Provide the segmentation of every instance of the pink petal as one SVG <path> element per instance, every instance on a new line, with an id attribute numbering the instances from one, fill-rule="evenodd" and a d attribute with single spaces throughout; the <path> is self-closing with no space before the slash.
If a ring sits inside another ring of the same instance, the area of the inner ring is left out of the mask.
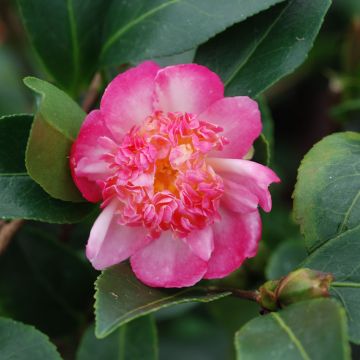
<path id="1" fill-rule="evenodd" d="M 211 225 L 201 230 L 193 231 L 186 237 L 182 240 L 188 245 L 192 252 L 206 262 L 210 257 L 214 248 L 213 235 L 213 231 Z"/>
<path id="2" fill-rule="evenodd" d="M 191 286 L 198 282 L 203 276 L 207 269 L 207 263 L 194 254 L 189 248 L 181 239 L 172 237 L 172 232 L 168 231 L 163 233 L 160 237 L 152 242 L 147 246 L 135 253 L 130 259 L 132 268 L 135 274 L 141 281 L 150 286 L 155 287 L 163 287 L 167 288 L 174 287 L 178 288 L 180 287 Z"/>
<path id="3" fill-rule="evenodd" d="M 160 67 L 152 61 L 147 61 L 134 68 L 128 70 L 120 74 L 108 85 L 102 98 L 100 108 L 105 118 L 106 124 L 117 139 L 121 139 L 123 135 L 135 125 L 141 124 L 153 111 L 153 101 L 154 79 Z"/>
<path id="4" fill-rule="evenodd" d="M 177 65 L 164 68 L 158 72 L 155 81 L 156 85 L 155 94 L 155 106 L 158 110 L 162 110 L 166 112 L 185 112 L 198 114 L 202 112 L 213 103 L 223 97 L 224 91 L 224 87 L 220 78 L 206 67 L 194 64 L 184 64 L 182 65 Z"/>
<path id="5" fill-rule="evenodd" d="M 224 193 L 227 195 L 223 197 L 224 202 L 223 204 L 234 211 L 241 211 L 242 207 L 246 208 L 247 206 L 251 208 L 254 206 L 255 197 L 257 198 L 256 202 L 268 213 L 271 209 L 272 204 L 270 192 L 268 190 L 268 186 L 274 182 L 280 182 L 280 180 L 276 174 L 270 169 L 257 163 L 251 161 L 238 159 L 228 159 L 208 158 L 208 164 L 212 166 L 216 173 L 222 177 L 224 181 Z M 236 206 L 235 198 L 242 203 L 237 205 Z M 244 197 L 241 201 L 240 193 Z M 228 199 L 234 196 L 234 200 Z"/>
<path id="6" fill-rule="evenodd" d="M 214 103 L 199 116 L 201 119 L 220 126 L 225 130 L 220 134 L 226 137 L 230 143 L 224 146 L 223 151 L 213 151 L 211 155 L 222 158 L 242 158 L 247 154 L 256 138 L 260 135 L 262 128 L 260 112 L 257 103 L 253 100 L 246 96 L 240 96 L 238 97 L 231 97 L 221 99 Z"/>
<path id="7" fill-rule="evenodd" d="M 86 254 L 95 269 L 101 270 L 118 263 L 126 259 L 139 249 L 147 244 L 149 240 L 146 237 L 146 231 L 144 227 L 133 227 L 121 225 L 117 223 L 116 211 L 118 206 L 117 200 L 113 200 L 101 213 L 92 227 L 86 249 Z"/>
<path id="8" fill-rule="evenodd" d="M 255 256 L 260 238 L 261 234 L 261 220 L 257 210 L 253 212 L 245 214 L 236 213 L 222 207 L 220 211 L 222 219 L 218 222 L 214 223 L 213 227 L 214 237 L 214 250 L 208 264 L 208 270 L 204 277 L 205 279 L 223 278 L 238 268 L 246 258 Z"/>
<path id="9" fill-rule="evenodd" d="M 107 165 L 105 161 L 100 158 L 110 150 L 99 140 L 102 136 L 112 143 L 112 138 L 111 134 L 104 123 L 102 115 L 99 110 L 95 110 L 88 114 L 80 130 L 78 137 L 72 147 L 70 158 L 70 165 L 73 179 L 82 194 L 88 201 L 97 202 L 101 200 L 101 189 L 95 181 L 102 180 L 112 173 L 111 169 Z"/>

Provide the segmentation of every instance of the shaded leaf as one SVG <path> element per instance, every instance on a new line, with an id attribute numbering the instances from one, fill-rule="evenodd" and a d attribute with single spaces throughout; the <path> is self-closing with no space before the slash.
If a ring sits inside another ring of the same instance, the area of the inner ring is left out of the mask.
<path id="1" fill-rule="evenodd" d="M 75 94 L 80 86 L 89 82 L 96 69 L 101 43 L 102 20 L 110 2 L 101 0 L 30 0 L 18 0 L 23 20 L 31 41 L 49 73 L 53 76 L 60 85 Z"/>
<path id="2" fill-rule="evenodd" d="M 332 273 L 336 279 L 332 286 L 332 292 L 343 304 L 348 314 L 350 337 L 353 342 L 360 343 L 360 268 L 359 263 L 360 245 L 359 241 L 360 233 L 360 134 L 348 132 L 330 135 L 314 146 L 305 157 L 299 169 L 298 178 L 294 194 L 294 206 L 295 216 L 305 237 L 305 244 L 310 255 L 302 265 L 318 270 Z"/>
<path id="3" fill-rule="evenodd" d="M 80 221 L 92 212 L 94 208 L 92 204 L 87 203 L 79 204 L 57 200 L 51 197 L 40 188 L 27 174 L 24 161 L 26 145 L 33 117 L 29 115 L 15 115 L 0 117 L 0 218 L 7 219 L 22 218 L 32 220 L 37 220 L 58 223 L 68 223 Z"/>
<path id="4" fill-rule="evenodd" d="M 101 55 L 101 62 L 105 65 L 112 65 L 143 60 L 145 59 L 176 54 L 192 49 L 204 42 L 227 27 L 265 9 L 283 0 L 264 0 L 258 1 L 236 0 L 229 0 L 225 2 L 220 2 L 216 0 L 160 0 L 150 1 L 144 0 L 122 1 L 113 1 L 105 19 L 104 36 L 104 43 Z"/>
<path id="5" fill-rule="evenodd" d="M 334 360 L 350 359 L 350 348 L 348 342 L 346 330 L 346 317 L 342 308 L 334 302 L 328 299 L 318 299 L 298 303 L 278 312 L 274 312 L 252 320 L 237 332 L 235 336 L 235 344 L 237 351 L 237 359 L 258 360 L 278 359 L 295 360 L 321 360 L 325 359 Z"/>
<path id="6" fill-rule="evenodd" d="M 28 224 L 12 240 L 9 247 L 1 257 L 0 268 L 0 313 L 5 316 L 9 316 L 17 320 L 32 324 L 52 336 L 62 335 L 74 330 L 83 323 L 86 310 L 91 308 L 93 288 L 94 273 L 90 266 L 79 258 L 77 254 L 53 239 L 49 233 Z"/>
<path id="7" fill-rule="evenodd" d="M 61 200 L 78 202 L 85 201 L 73 181 L 70 173 L 69 156 L 72 143 L 76 138 L 85 115 L 84 111 L 65 93 L 49 83 L 39 79 L 28 77 L 24 81 L 28 87 L 40 96 L 40 101 L 30 134 L 26 152 L 26 167 L 30 176 L 48 193 L 53 197 Z"/>
<path id="8" fill-rule="evenodd" d="M 277 248 L 272 254 L 267 265 L 265 270 L 267 279 L 270 280 L 274 280 L 278 279 L 296 269 L 297 266 L 306 258 L 307 254 L 305 247 L 303 243 L 300 239 L 292 239 L 294 240 L 287 241 L 280 244 Z"/>
<path id="9" fill-rule="evenodd" d="M 214 38 L 199 48 L 194 61 L 210 68 L 221 76 L 226 86 L 226 95 L 246 95 L 255 97 L 284 76 L 290 73 L 304 61 L 322 24 L 325 15 L 330 5 L 331 0 L 291 0 L 283 4 L 281 4 L 232 27 Z"/>
<path id="10" fill-rule="evenodd" d="M 152 316 L 145 316 L 121 327 L 110 335 L 103 339 L 99 339 L 95 337 L 95 327 L 91 326 L 87 329 L 82 339 L 77 355 L 76 360 L 118 359 L 127 360 L 155 360 L 158 358 L 156 326 Z"/>
<path id="11" fill-rule="evenodd" d="M 147 287 L 136 278 L 128 265 L 122 263 L 103 271 L 96 283 L 96 301 L 95 305 L 96 325 L 96 337 L 103 338 L 121 326 L 137 318 L 151 313 L 163 308 L 181 303 L 192 302 L 207 302 L 219 299 L 230 294 L 228 292 L 217 294 L 207 294 L 204 290 L 197 288 L 191 288 L 180 290 L 170 290 Z"/>
<path id="12" fill-rule="evenodd" d="M 48 337 L 37 330 L 34 327 L 17 322 L 10 319 L 0 318 L 0 340 L 1 358 L 6 359 L 27 360 L 31 359 L 62 360 L 54 345 L 49 341 Z"/>

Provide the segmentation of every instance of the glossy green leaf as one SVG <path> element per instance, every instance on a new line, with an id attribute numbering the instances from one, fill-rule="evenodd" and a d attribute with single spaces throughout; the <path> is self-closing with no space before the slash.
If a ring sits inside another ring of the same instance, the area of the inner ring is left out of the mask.
<path id="1" fill-rule="evenodd" d="M 87 329 L 82 339 L 77 355 L 76 360 L 118 359 L 125 360 L 155 360 L 158 358 L 157 341 L 157 336 L 155 322 L 151 316 L 145 316 L 121 327 L 110 335 L 103 339 L 96 338 L 95 333 L 95 327 L 91 326 Z"/>
<path id="2" fill-rule="evenodd" d="M 0 318 L 0 354 L 2 359 L 15 360 L 38 360 L 42 359 L 51 360 L 62 360 L 54 345 L 49 341 L 48 337 L 31 326 L 16 322 L 10 319 Z"/>
<path id="3" fill-rule="evenodd" d="M 360 134 L 351 132 L 332 134 L 316 144 L 305 156 L 298 171 L 298 177 L 294 195 L 294 206 L 295 218 L 300 225 L 305 238 L 306 248 L 311 252 L 337 238 L 357 231 L 360 225 Z"/>
<path id="4" fill-rule="evenodd" d="M 93 283 L 95 275 L 90 265 L 67 247 L 55 240 L 49 231 L 33 224 L 26 224 L 17 234 L 1 257 L 0 266 L 0 315 L 9 316 L 17 320 L 33 324 L 42 331 L 52 336 L 63 335 L 77 329 L 85 321 L 86 309 L 90 309 L 93 301 Z"/>
<path id="5" fill-rule="evenodd" d="M 203 290 L 199 288 L 192 288 L 180 290 L 171 290 L 152 288 L 146 286 L 137 279 L 128 265 L 122 263 L 103 271 L 96 283 L 96 301 L 95 305 L 96 327 L 96 337 L 103 338 L 119 327 L 137 318 L 151 313 L 166 307 L 182 303 L 193 302 L 207 302 L 219 299 L 230 294 L 228 292 L 217 294 L 208 294 Z"/>
<path id="6" fill-rule="evenodd" d="M 75 94 L 80 86 L 89 82 L 96 69 L 101 43 L 101 30 L 103 25 L 102 20 L 111 1 L 95 0 L 19 0 L 20 10 L 31 41 L 47 70 L 61 86 Z"/>
<path id="7" fill-rule="evenodd" d="M 267 265 L 265 270 L 267 279 L 270 280 L 274 280 L 278 279 L 296 269 L 299 264 L 306 258 L 307 254 L 305 247 L 303 243 L 300 239 L 294 239 L 282 243 L 272 254 Z"/>
<path id="8" fill-rule="evenodd" d="M 155 0 L 151 1 L 145 0 L 138 0 L 126 1 L 114 0 L 105 19 L 104 40 L 101 56 L 101 63 L 107 65 L 112 65 L 169 55 L 176 54 L 192 49 L 204 42 L 227 27 L 265 9 L 283 0 L 262 0 L 258 1 L 236 0 L 229 0 L 222 2 L 215 0 Z"/>
<path id="9" fill-rule="evenodd" d="M 36 183 L 27 175 L 24 161 L 26 145 L 33 118 L 30 114 L 0 117 L 0 218 L 7 219 L 22 218 L 32 220 L 37 220 L 58 223 L 65 223 L 78 222 L 90 214 L 94 209 L 93 205 L 87 203 L 79 204 L 57 200 L 51 197 Z"/>
<path id="10" fill-rule="evenodd" d="M 349 132 L 330 135 L 315 145 L 305 157 L 299 169 L 298 178 L 294 194 L 294 206 L 295 216 L 305 237 L 305 243 L 310 255 L 302 265 L 318 270 L 332 273 L 336 280 L 332 285 L 332 292 L 343 304 L 348 314 L 350 337 L 353 342 L 360 343 L 360 270 L 359 261 L 360 245 L 359 241 L 360 233 L 360 134 Z"/>
<path id="11" fill-rule="evenodd" d="M 304 61 L 322 24 L 325 15 L 330 5 L 331 0 L 291 0 L 283 4 L 280 4 L 266 11 L 232 27 L 214 38 L 199 48 L 194 62 L 206 65 L 221 76 L 226 86 L 226 95 L 246 95 L 254 97 L 263 91 L 284 76 L 290 73 Z"/>
<path id="12" fill-rule="evenodd" d="M 70 173 L 69 156 L 72 143 L 76 138 L 80 127 L 85 116 L 84 112 L 68 95 L 51 84 L 42 80 L 36 78 L 28 77 L 24 81 L 27 86 L 37 94 L 40 95 L 40 102 L 30 134 L 26 152 L 26 167 L 30 176 L 48 193 L 53 197 L 60 200 L 78 202 L 85 201 L 78 190 L 73 181 Z"/>
<path id="13" fill-rule="evenodd" d="M 334 301 L 327 299 L 319 299 L 306 301 L 295 304 L 283 310 L 253 319 L 237 332 L 235 336 L 235 344 L 237 352 L 237 359 L 256 360 L 281 359 L 292 360 L 347 360 L 351 359 L 346 329 L 346 316 L 342 308 Z"/>

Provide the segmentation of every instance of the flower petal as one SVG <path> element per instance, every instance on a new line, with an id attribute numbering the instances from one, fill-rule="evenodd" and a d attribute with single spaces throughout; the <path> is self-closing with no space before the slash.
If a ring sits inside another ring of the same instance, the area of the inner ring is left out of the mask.
<path id="1" fill-rule="evenodd" d="M 245 214 L 236 213 L 223 207 L 220 212 L 222 218 L 220 222 L 213 223 L 214 241 L 214 250 L 208 264 L 208 270 L 204 277 L 205 279 L 223 278 L 238 268 L 246 258 L 255 256 L 260 238 L 261 234 L 261 220 L 257 210 L 253 212 Z"/>
<path id="2" fill-rule="evenodd" d="M 276 174 L 270 169 L 260 164 L 251 161 L 238 159 L 229 159 L 209 158 L 207 162 L 213 167 L 217 174 L 223 178 L 224 182 L 224 192 L 226 195 L 222 197 L 223 204 L 233 210 L 242 212 L 242 207 L 253 207 L 256 196 L 256 205 L 259 204 L 268 213 L 271 209 L 272 204 L 270 192 L 268 190 L 268 186 L 274 182 L 280 182 L 280 180 Z M 242 202 L 236 205 L 235 199 Z M 240 196 L 240 192 L 243 196 L 243 201 Z M 229 199 L 233 196 L 233 200 Z"/>
<path id="3" fill-rule="evenodd" d="M 134 254 L 130 259 L 132 268 L 135 274 L 141 281 L 150 286 L 155 287 L 164 287 L 168 288 L 173 287 L 182 287 L 194 285 L 203 277 L 207 269 L 207 263 L 194 254 L 189 248 L 181 239 L 173 237 L 171 232 L 167 231 L 162 233 L 158 239 L 154 240 L 148 245 Z"/>
<path id="4" fill-rule="evenodd" d="M 236 97 L 230 97 L 221 99 L 214 103 L 202 113 L 199 117 L 201 119 L 220 126 L 225 130 L 220 134 L 227 138 L 230 143 L 224 146 L 224 148 L 221 152 L 217 151 L 213 151 L 211 155 L 222 158 L 242 158 L 247 154 L 256 138 L 260 135 L 262 128 L 260 112 L 257 103 L 253 100 L 246 96 L 240 96 Z"/>
<path id="5" fill-rule="evenodd" d="M 213 103 L 223 97 L 224 91 L 224 87 L 220 78 L 206 67 L 194 64 L 185 64 L 181 65 L 177 65 L 164 68 L 158 72 L 155 81 L 156 85 L 155 94 L 155 105 L 156 109 L 168 112 L 185 112 L 198 114 L 202 112 Z"/>
<path id="6" fill-rule="evenodd" d="M 131 227 L 118 224 L 116 214 L 118 204 L 118 200 L 113 200 L 101 213 L 92 227 L 86 249 L 86 254 L 95 269 L 101 270 L 118 263 L 126 259 L 139 249 L 147 244 L 149 240 L 146 236 L 146 229 L 143 227 Z"/>
<path id="7" fill-rule="evenodd" d="M 152 61 L 146 61 L 134 68 L 130 69 L 125 72 L 118 75 L 107 87 L 102 98 L 100 108 L 104 116 L 106 124 L 113 134 L 118 140 L 135 125 L 138 125 L 144 121 L 146 117 L 152 114 L 153 110 L 154 79 L 160 67 Z"/>
<path id="8" fill-rule="evenodd" d="M 209 259 L 212 253 L 214 248 L 213 235 L 213 231 L 211 225 L 203 229 L 191 232 L 187 237 L 183 239 L 184 241 L 189 247 L 193 253 L 205 261 Z"/>
<path id="9" fill-rule="evenodd" d="M 99 110 L 95 110 L 88 114 L 81 128 L 77 139 L 73 144 L 70 157 L 70 165 L 73 179 L 82 194 L 88 201 L 97 202 L 101 200 L 101 188 L 97 184 L 97 180 L 103 180 L 113 172 L 101 157 L 109 151 L 109 147 L 98 139 L 103 138 L 108 139 L 107 143 L 113 143 L 111 134 L 104 123 L 102 115 Z"/>

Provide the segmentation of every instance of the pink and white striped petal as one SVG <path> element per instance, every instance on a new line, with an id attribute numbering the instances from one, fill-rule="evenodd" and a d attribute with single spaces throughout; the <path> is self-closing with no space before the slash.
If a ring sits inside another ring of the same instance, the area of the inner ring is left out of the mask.
<path id="1" fill-rule="evenodd" d="M 95 110 L 88 114 L 81 128 L 78 136 L 72 147 L 70 158 L 70 167 L 74 181 L 82 194 L 88 201 L 97 202 L 102 199 L 100 186 L 98 186 L 98 181 L 105 180 L 112 172 L 107 163 L 101 157 L 110 151 L 109 147 L 115 146 L 110 132 L 107 128 L 103 120 L 103 116 L 99 110 Z M 102 138 L 107 141 L 98 141 Z"/>
<path id="2" fill-rule="evenodd" d="M 157 75 L 155 81 L 155 109 L 167 112 L 185 112 L 195 114 L 200 114 L 213 103 L 224 97 L 224 87 L 220 78 L 214 73 L 204 66 L 193 64 L 181 64 L 167 67 L 160 70 Z"/>
<path id="3" fill-rule="evenodd" d="M 125 260 L 149 242 L 149 238 L 146 237 L 147 232 L 145 228 L 140 226 L 134 227 L 120 225 L 117 221 L 116 212 L 119 204 L 117 200 L 114 200 L 105 207 L 95 222 L 91 230 L 85 253 L 95 269 L 101 270 Z"/>
<path id="4" fill-rule="evenodd" d="M 201 119 L 220 126 L 224 129 L 221 135 L 227 138 L 229 142 L 221 152 L 217 151 L 212 151 L 210 155 L 222 158 L 230 158 L 239 159 L 244 157 L 250 149 L 254 141 L 260 134 L 262 130 L 261 118 L 259 109 L 257 103 L 253 100 L 246 96 L 240 96 L 236 97 L 229 97 L 218 100 L 198 116 Z"/>
<path id="5" fill-rule="evenodd" d="M 203 278 L 210 279 L 223 278 L 235 270 L 238 269 L 245 259 L 256 255 L 256 253 L 261 234 L 261 220 L 257 210 L 253 212 L 245 214 L 236 213 L 223 207 L 220 212 L 222 218 L 220 222 L 213 223 L 214 243 L 214 250 L 208 264 L 208 270 Z"/>
<path id="6" fill-rule="evenodd" d="M 247 204 L 253 204 L 254 200 L 254 196 L 256 196 L 258 204 L 268 213 L 271 209 L 272 203 L 270 193 L 268 189 L 269 185 L 274 182 L 276 183 L 281 181 L 278 177 L 272 170 L 265 166 L 251 161 L 238 159 L 231 159 L 209 158 L 207 163 L 212 166 L 216 173 L 222 177 L 224 181 L 225 204 L 233 211 L 241 211 L 241 206 Z M 232 196 L 241 201 L 236 191 L 240 191 L 244 196 L 242 204 L 235 205 L 235 202 L 230 202 L 228 198 Z"/>
<path id="7" fill-rule="evenodd" d="M 178 288 L 188 286 L 192 286 L 200 280 L 206 272 L 207 268 L 207 263 L 199 257 L 195 255 L 185 243 L 180 238 L 174 238 L 170 230 L 162 233 L 160 237 L 154 240 L 148 245 L 135 253 L 130 259 L 132 268 L 135 274 L 141 281 L 149 286 L 155 287 L 174 288 Z"/>
<path id="8" fill-rule="evenodd" d="M 124 134 L 130 130 L 134 125 L 139 125 L 149 116 L 153 113 L 153 94 L 155 85 L 154 80 L 157 73 L 160 68 L 156 63 L 147 60 L 136 67 L 118 75 L 107 87 L 102 98 L 100 108 L 104 116 L 106 124 L 117 140 L 121 140 Z"/>

